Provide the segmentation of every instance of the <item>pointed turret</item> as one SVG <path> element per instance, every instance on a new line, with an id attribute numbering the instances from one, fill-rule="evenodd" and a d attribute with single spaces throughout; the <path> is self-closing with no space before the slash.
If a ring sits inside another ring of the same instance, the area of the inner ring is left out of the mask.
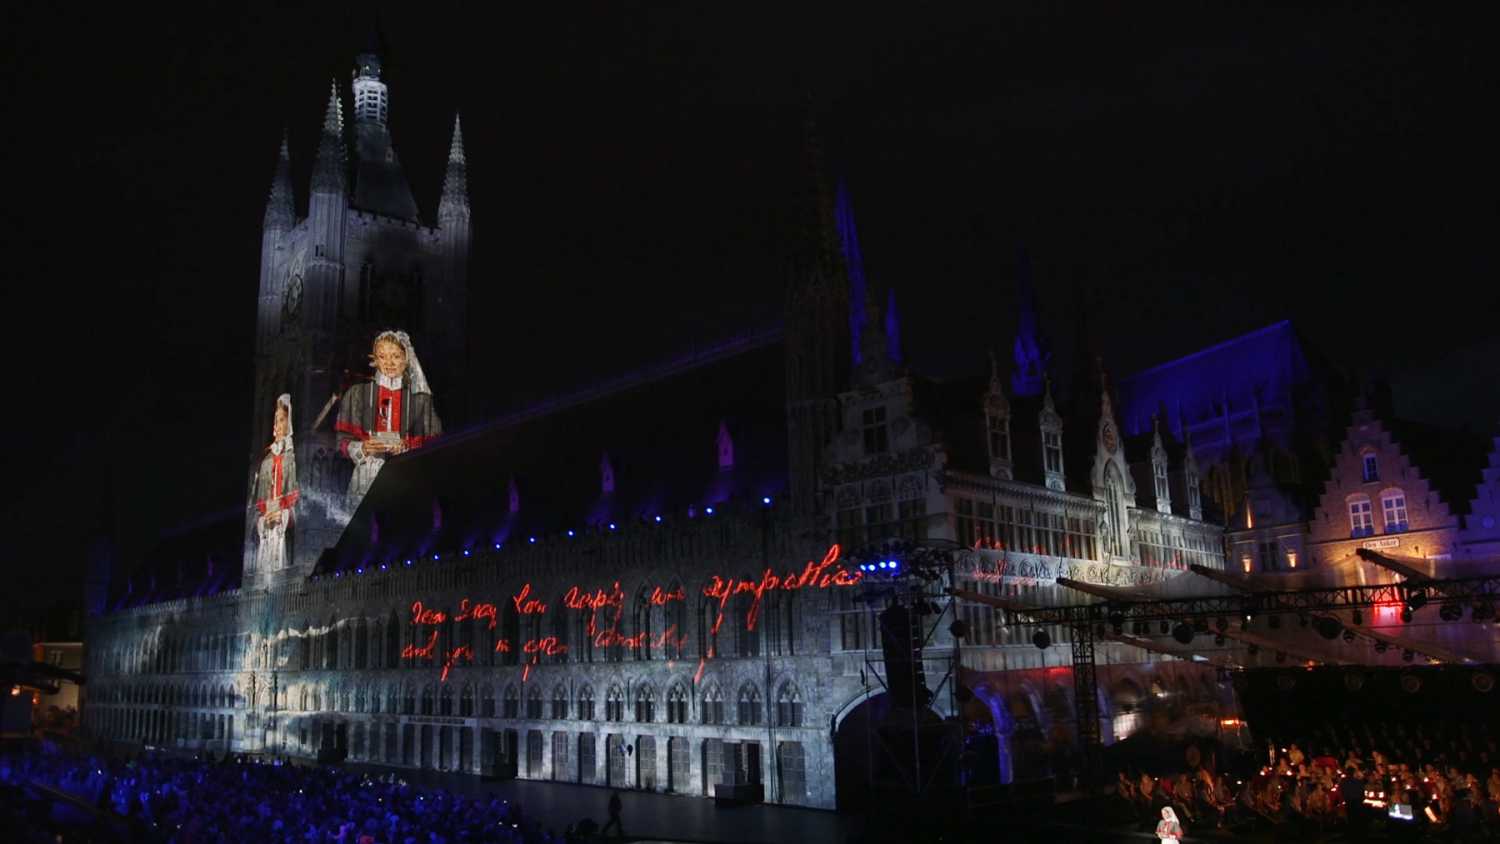
<path id="1" fill-rule="evenodd" d="M 997 359 L 992 349 L 989 353 L 990 371 L 989 387 L 982 400 L 984 413 L 986 418 L 987 442 L 991 476 L 998 479 L 1013 479 L 1010 431 L 1010 406 L 1004 392 Z"/>
<path id="2" fill-rule="evenodd" d="M 342 109 L 336 81 L 331 86 L 329 100 L 325 112 L 318 152 L 313 175 L 313 192 L 344 193 L 347 189 L 347 160 Z"/>
<path id="3" fill-rule="evenodd" d="M 865 329 L 860 336 L 860 362 L 856 370 L 857 376 L 856 381 L 862 385 L 874 385 L 894 378 L 894 368 L 889 357 L 886 335 L 881 328 L 881 316 L 875 291 L 867 289 L 866 294 L 863 298 L 864 323 Z"/>
<path id="4" fill-rule="evenodd" d="M 1042 375 L 1050 362 L 1050 354 L 1041 335 L 1036 308 L 1036 297 L 1031 276 L 1031 263 L 1028 255 L 1023 249 L 1020 255 L 1017 289 L 1018 322 L 1013 351 L 1015 368 L 1012 377 L 1012 387 L 1017 396 L 1034 396 L 1040 394 L 1042 387 Z"/>
<path id="5" fill-rule="evenodd" d="M 264 231 L 281 233 L 290 229 L 295 221 L 293 186 L 291 180 L 288 136 L 284 130 L 278 160 L 264 216 Z"/>
<path id="6" fill-rule="evenodd" d="M 902 352 L 900 333 L 900 323 L 897 309 L 896 292 L 894 285 L 888 288 L 887 304 L 885 316 L 885 331 L 888 356 L 893 363 L 900 363 L 903 357 Z"/>
<path id="7" fill-rule="evenodd" d="M 460 117 L 455 114 L 455 118 L 445 178 L 439 206 L 439 219 L 441 224 L 447 227 L 449 223 L 467 219 L 469 211 L 469 199 L 467 189 L 466 157 L 463 142 Z"/>
<path id="8" fill-rule="evenodd" d="M 862 254 L 847 184 L 844 180 L 840 179 L 836 188 L 835 207 L 835 217 L 841 256 L 847 273 L 850 304 L 849 322 L 850 326 L 852 363 L 857 367 L 861 362 L 863 345 L 862 336 L 867 326 L 873 327 L 879 323 L 868 323 L 864 302 L 867 292 L 867 284 L 863 266 Z"/>

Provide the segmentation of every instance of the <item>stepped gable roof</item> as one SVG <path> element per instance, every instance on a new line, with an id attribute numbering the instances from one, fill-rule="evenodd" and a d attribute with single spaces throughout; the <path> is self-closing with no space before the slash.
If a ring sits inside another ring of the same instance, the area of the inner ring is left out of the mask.
<path id="1" fill-rule="evenodd" d="M 555 400 L 388 460 L 335 547 L 318 562 L 317 574 L 381 563 L 556 536 L 570 528 L 580 535 L 653 518 L 681 519 L 710 505 L 782 496 L 787 484 L 784 352 L 778 333 L 762 335 L 580 394 Z M 733 442 L 733 468 L 721 469 L 717 445 L 721 424 Z M 603 491 L 601 465 L 606 454 L 614 477 L 614 492 Z"/>
<path id="2" fill-rule="evenodd" d="M 245 522 L 245 511 L 235 508 L 213 514 L 197 522 L 164 533 L 144 558 L 133 566 L 127 579 L 111 584 L 108 605 L 114 610 L 192 597 L 206 597 L 239 588 L 241 584 Z"/>
<path id="3" fill-rule="evenodd" d="M 1452 430 L 1410 420 L 1390 418 L 1382 420 L 1399 447 L 1455 515 L 1467 515 L 1476 486 L 1482 479 L 1482 472 L 1493 444 L 1486 434 Z"/>

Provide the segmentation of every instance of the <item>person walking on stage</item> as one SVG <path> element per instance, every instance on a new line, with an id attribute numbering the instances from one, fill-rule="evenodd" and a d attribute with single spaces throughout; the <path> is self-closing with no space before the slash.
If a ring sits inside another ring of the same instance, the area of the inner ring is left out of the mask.
<path id="1" fill-rule="evenodd" d="M 613 791 L 608 806 L 609 820 L 598 834 L 602 839 L 612 828 L 617 836 L 623 839 L 624 835 L 621 820 L 622 803 L 619 791 Z"/>

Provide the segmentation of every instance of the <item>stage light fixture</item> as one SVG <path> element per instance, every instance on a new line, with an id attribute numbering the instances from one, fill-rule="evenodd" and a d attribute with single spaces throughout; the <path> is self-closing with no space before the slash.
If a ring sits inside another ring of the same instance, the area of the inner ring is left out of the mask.
<path id="1" fill-rule="evenodd" d="M 1250 622 L 1250 616 L 1246 614 L 1240 621 L 1239 628 L 1242 633 L 1248 630 Z"/>
<path id="2" fill-rule="evenodd" d="M 762 502 L 763 506 L 769 507 L 772 503 L 772 498 L 768 496 L 762 496 Z"/>
<path id="3" fill-rule="evenodd" d="M 1181 622 L 1172 631 L 1173 638 L 1180 643 L 1185 645 L 1189 644 L 1193 641 L 1194 631 L 1192 627 L 1185 622 Z"/>
<path id="4" fill-rule="evenodd" d="M 1051 644 L 1051 638 L 1045 630 L 1037 630 L 1032 637 L 1032 643 L 1038 648 L 1044 650 L 1048 648 Z"/>
<path id="5" fill-rule="evenodd" d="M 1400 620 L 1404 623 L 1411 623 L 1413 616 L 1412 611 L 1404 606 L 1400 613 Z"/>
<path id="6" fill-rule="evenodd" d="M 1332 640 L 1339 636 L 1343 626 L 1336 618 L 1325 616 L 1318 616 L 1313 621 L 1314 628 L 1319 635 L 1326 640 Z"/>
<path id="7" fill-rule="evenodd" d="M 1407 607 L 1413 612 L 1418 611 L 1428 603 L 1428 596 L 1425 589 L 1419 588 L 1409 593 L 1406 603 Z"/>

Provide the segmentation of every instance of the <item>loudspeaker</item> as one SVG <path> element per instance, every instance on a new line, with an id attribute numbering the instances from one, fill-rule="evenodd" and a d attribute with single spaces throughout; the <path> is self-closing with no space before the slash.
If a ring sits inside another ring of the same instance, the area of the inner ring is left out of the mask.
<path id="1" fill-rule="evenodd" d="M 912 709 L 924 706 L 931 700 L 931 693 L 927 686 L 921 655 L 921 630 L 913 621 L 912 614 L 905 605 L 895 604 L 880 613 L 881 644 L 885 665 L 886 681 L 893 706 Z"/>

